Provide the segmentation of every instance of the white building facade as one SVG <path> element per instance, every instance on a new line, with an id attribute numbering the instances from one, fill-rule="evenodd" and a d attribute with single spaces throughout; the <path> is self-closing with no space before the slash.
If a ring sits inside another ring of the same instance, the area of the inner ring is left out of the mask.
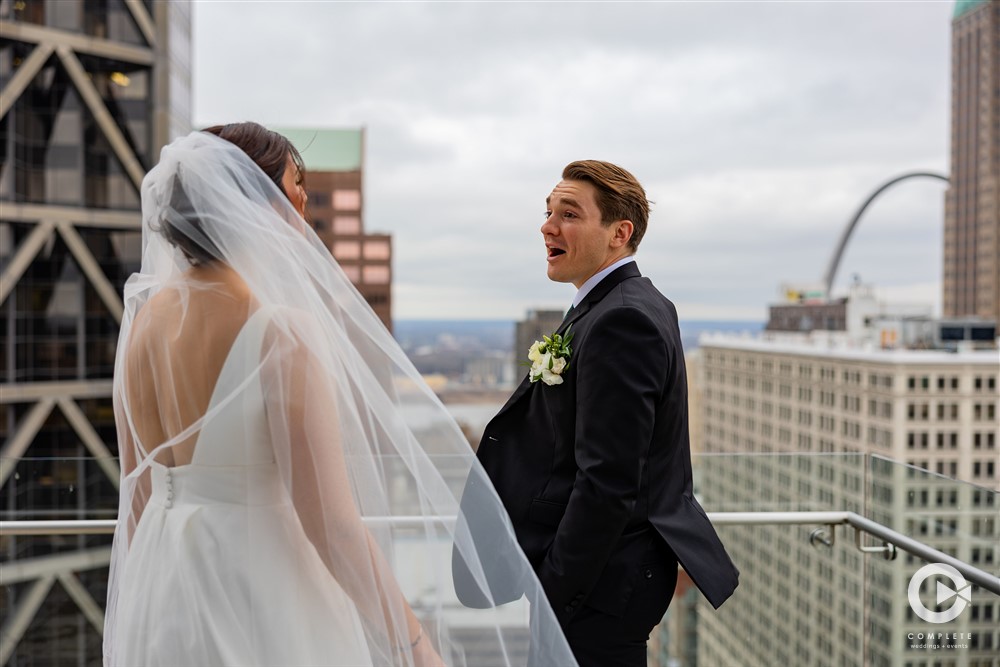
<path id="1" fill-rule="evenodd" d="M 775 335 L 760 338 L 704 337 L 701 341 L 701 387 L 704 450 L 700 464 L 703 501 L 712 511 L 853 511 L 987 571 L 997 572 L 998 511 L 997 386 L 1000 364 L 996 351 L 881 350 L 821 331 L 810 335 Z M 851 531 L 838 527 L 833 547 L 810 545 L 810 527 L 747 527 L 722 529 L 722 537 L 742 573 L 739 591 L 720 611 L 699 614 L 698 665 L 935 666 L 997 667 L 1000 600 L 990 593 L 974 590 L 971 605 L 954 622 L 929 628 L 910 611 L 906 595 L 908 580 L 925 563 L 903 554 L 893 561 L 858 551 Z M 955 648 L 919 649 L 907 635 L 929 630 L 960 635 Z"/>

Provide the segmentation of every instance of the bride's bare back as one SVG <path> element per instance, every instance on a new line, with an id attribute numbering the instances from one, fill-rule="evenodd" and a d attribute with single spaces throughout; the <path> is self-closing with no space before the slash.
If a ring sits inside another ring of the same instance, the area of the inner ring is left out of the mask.
<path id="1" fill-rule="evenodd" d="M 137 315 L 125 357 L 126 396 L 133 409 L 134 426 L 142 451 L 148 453 L 163 443 L 176 437 L 205 415 L 218 379 L 233 344 L 251 313 L 252 301 L 246 286 L 234 272 L 222 265 L 193 268 L 189 271 L 184 282 L 165 288 L 151 299 Z M 165 448 L 154 457 L 157 462 L 167 466 L 187 465 L 191 462 L 198 433 L 197 429 L 192 435 L 174 446 Z"/>

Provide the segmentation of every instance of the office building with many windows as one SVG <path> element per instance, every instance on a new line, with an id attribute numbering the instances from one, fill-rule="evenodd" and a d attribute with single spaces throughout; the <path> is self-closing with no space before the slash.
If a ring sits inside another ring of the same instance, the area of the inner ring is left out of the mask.
<path id="1" fill-rule="evenodd" d="M 289 129 L 275 128 L 279 132 L 288 137 L 300 152 L 306 166 L 305 184 L 308 196 L 307 217 L 349 278 L 376 312 L 387 328 L 392 329 L 391 301 L 392 269 L 392 242 L 389 234 L 366 233 L 363 214 L 363 190 L 365 129 Z"/>
<path id="2" fill-rule="evenodd" d="M 943 299 L 945 317 L 975 316 L 994 321 L 1000 319 L 1000 3 L 987 0 L 960 0 L 955 3 L 952 34 L 951 176 L 945 204 Z"/>
<path id="3" fill-rule="evenodd" d="M 988 571 L 996 571 L 998 554 L 997 384 L 1000 366 L 995 346 L 992 350 L 885 350 L 817 331 L 813 335 L 765 334 L 757 338 L 707 336 L 701 340 L 704 454 L 700 458 L 700 489 L 707 506 L 716 511 L 851 511 Z M 973 588 L 970 608 L 942 631 L 970 635 L 960 648 L 932 650 L 911 647 L 910 633 L 929 630 L 907 604 L 907 582 L 923 562 L 908 556 L 886 561 L 881 553 L 863 553 L 858 546 L 879 547 L 840 528 L 836 535 L 809 533 L 815 527 L 758 526 L 722 529 L 720 533 L 742 573 L 740 591 L 722 609 L 699 614 L 698 665 L 757 665 L 786 664 L 927 667 L 934 665 L 994 665 L 1000 640 L 997 631 L 1000 603 L 995 595 Z"/>
<path id="4" fill-rule="evenodd" d="M 125 279 L 138 268 L 141 257 L 139 186 L 165 142 L 190 130 L 191 3 L 120 0 L 78 2 L 50 1 L 0 2 L 0 388 L 0 515 L 4 520 L 113 518 L 117 512 L 118 461 L 111 397 L 111 384 Z M 42 537 L 6 536 L 0 539 L 3 579 L 0 598 L 4 621 L 0 655 L 2 665 L 89 664 L 99 658 L 108 536 Z"/>

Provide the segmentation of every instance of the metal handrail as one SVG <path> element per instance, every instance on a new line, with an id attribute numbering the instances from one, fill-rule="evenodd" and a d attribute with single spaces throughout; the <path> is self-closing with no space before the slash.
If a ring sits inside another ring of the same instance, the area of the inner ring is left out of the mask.
<path id="1" fill-rule="evenodd" d="M 708 512 L 708 518 L 717 526 L 778 525 L 821 525 L 830 528 L 830 537 L 819 541 L 832 546 L 836 525 L 849 525 L 855 529 L 856 545 L 867 553 L 872 551 L 883 552 L 891 558 L 897 548 L 928 562 L 949 564 L 960 572 L 966 580 L 1000 596 L 1000 578 L 860 515 L 846 511 L 794 511 L 790 512 Z M 0 536 L 29 535 L 59 535 L 110 534 L 114 532 L 116 520 L 54 520 L 50 521 L 0 521 Z M 454 524 L 456 516 L 420 517 L 396 516 L 364 517 L 365 523 L 388 524 L 398 527 L 421 527 L 431 522 L 443 525 Z M 864 533 L 883 541 L 885 548 L 861 547 L 860 538 Z"/>

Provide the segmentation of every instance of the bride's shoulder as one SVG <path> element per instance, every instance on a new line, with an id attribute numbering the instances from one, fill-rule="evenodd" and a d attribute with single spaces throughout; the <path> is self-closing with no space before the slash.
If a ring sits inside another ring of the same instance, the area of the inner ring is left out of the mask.
<path id="1" fill-rule="evenodd" d="M 176 289 L 168 288 L 160 291 L 154 295 L 137 311 L 132 324 L 131 338 L 136 339 L 148 336 L 151 332 L 162 331 L 165 325 L 176 322 L 183 308 L 183 300 Z"/>
<path id="2" fill-rule="evenodd" d="M 320 334 L 322 329 L 321 324 L 315 314 L 307 310 L 293 306 L 268 304 L 260 306 L 255 314 L 267 322 L 269 334 L 275 337 L 293 339 L 310 339 Z"/>

